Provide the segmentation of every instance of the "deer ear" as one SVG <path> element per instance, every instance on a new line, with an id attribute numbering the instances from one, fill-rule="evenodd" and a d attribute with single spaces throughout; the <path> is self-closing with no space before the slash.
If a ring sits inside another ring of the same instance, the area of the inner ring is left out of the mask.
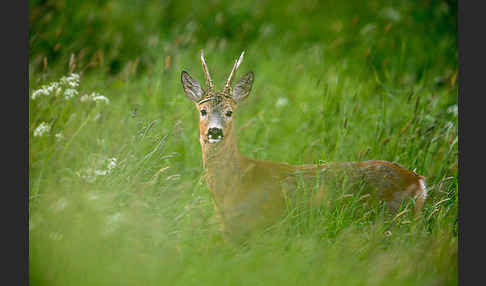
<path id="1" fill-rule="evenodd" d="M 232 96 L 236 103 L 240 102 L 246 98 L 250 93 L 252 87 L 254 76 L 253 72 L 250 72 L 245 75 L 237 82 L 233 88 L 233 92 Z"/>
<path id="2" fill-rule="evenodd" d="M 182 71 L 181 76 L 181 81 L 185 92 L 187 97 L 191 100 L 195 102 L 196 102 L 202 97 L 203 93 L 204 93 L 202 88 L 198 81 L 192 78 L 186 71 Z"/>

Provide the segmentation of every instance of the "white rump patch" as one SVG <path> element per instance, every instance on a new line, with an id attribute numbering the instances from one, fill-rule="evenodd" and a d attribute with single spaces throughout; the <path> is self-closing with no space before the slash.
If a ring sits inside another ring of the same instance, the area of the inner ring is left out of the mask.
<path id="1" fill-rule="evenodd" d="M 421 188 L 422 188 L 423 192 L 423 196 L 425 200 L 427 196 L 427 191 L 424 180 L 423 179 L 419 179 L 419 183 Z"/>

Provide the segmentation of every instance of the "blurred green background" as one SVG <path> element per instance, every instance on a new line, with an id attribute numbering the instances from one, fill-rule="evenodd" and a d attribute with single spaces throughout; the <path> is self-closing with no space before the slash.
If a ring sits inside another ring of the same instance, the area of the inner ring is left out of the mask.
<path id="1" fill-rule="evenodd" d="M 146 0 L 94 1 L 29 0 L 29 160 L 29 268 L 31 285 L 323 285 L 457 285 L 457 1 L 187 1 L 150 1 Z M 311 213 L 292 212 L 281 222 L 242 245 L 225 244 L 217 228 L 210 194 L 203 179 L 196 110 L 185 96 L 179 78 L 184 69 L 202 83 L 204 79 L 199 58 L 202 48 L 216 87 L 221 88 L 240 52 L 246 50 L 239 76 L 250 70 L 256 72 L 252 93 L 235 115 L 240 151 L 253 158 L 288 162 L 292 164 L 379 159 L 394 161 L 427 177 L 429 196 L 421 216 L 414 218 L 408 205 L 397 216 L 387 217 L 380 205 L 366 205 L 357 198 L 342 199 Z M 79 75 L 79 82 L 71 76 L 70 72 Z"/>

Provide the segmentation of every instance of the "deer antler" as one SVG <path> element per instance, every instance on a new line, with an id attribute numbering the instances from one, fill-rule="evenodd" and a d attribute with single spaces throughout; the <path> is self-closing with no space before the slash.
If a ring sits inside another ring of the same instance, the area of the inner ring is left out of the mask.
<path id="1" fill-rule="evenodd" d="M 232 70 L 229 76 L 225 86 L 224 90 L 227 91 L 231 88 L 231 83 L 234 76 L 237 70 L 243 59 L 244 53 L 244 51 L 243 51 L 240 56 L 238 60 L 236 61 Z"/>
<path id="2" fill-rule="evenodd" d="M 206 85 L 207 85 L 209 89 L 213 89 L 213 83 L 209 73 L 208 68 L 205 61 L 204 57 L 203 50 L 201 50 L 201 59 L 202 65 L 204 72 L 206 80 Z"/>

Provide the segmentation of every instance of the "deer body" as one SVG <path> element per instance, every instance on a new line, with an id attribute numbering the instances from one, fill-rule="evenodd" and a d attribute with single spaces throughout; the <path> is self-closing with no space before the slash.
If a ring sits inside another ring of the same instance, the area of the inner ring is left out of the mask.
<path id="1" fill-rule="evenodd" d="M 343 178 L 358 188 L 358 184 L 363 182 L 369 192 L 383 200 L 393 209 L 398 208 L 403 201 L 411 198 L 415 199 L 415 211 L 420 210 L 426 197 L 424 178 L 394 163 L 383 161 L 345 162 L 328 163 L 320 165 L 306 165 L 296 166 L 283 163 L 251 159 L 239 153 L 233 127 L 232 116 L 237 104 L 249 95 L 253 81 L 253 72 L 248 73 L 232 87 L 231 82 L 243 57 L 243 53 L 235 64 L 223 91 L 215 91 L 202 52 L 201 59 L 206 78 L 207 90 L 203 90 L 199 83 L 183 70 L 181 77 L 182 83 L 187 96 L 195 103 L 200 115 L 200 140 L 202 151 L 203 165 L 206 169 L 205 179 L 213 196 L 215 210 L 223 232 L 232 236 L 242 236 L 253 230 L 266 226 L 276 221 L 285 213 L 287 201 L 293 199 L 302 188 L 312 190 L 308 194 L 309 206 L 319 206 L 325 199 L 328 193 L 329 183 Z"/>

